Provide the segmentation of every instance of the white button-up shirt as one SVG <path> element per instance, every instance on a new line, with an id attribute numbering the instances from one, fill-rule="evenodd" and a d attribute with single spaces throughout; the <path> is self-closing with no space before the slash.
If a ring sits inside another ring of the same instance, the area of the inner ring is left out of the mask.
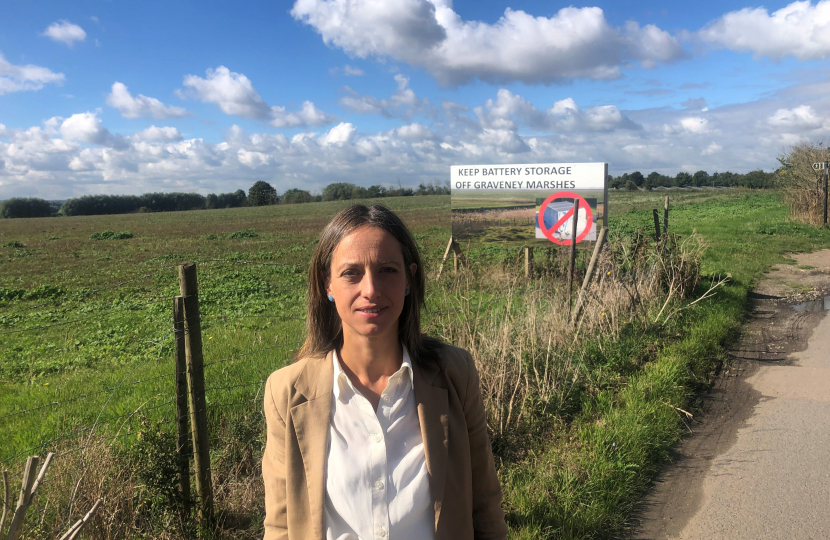
<path id="1" fill-rule="evenodd" d="M 434 540 L 434 511 L 431 503 L 423 440 L 414 398 L 412 365 L 407 351 L 404 347 L 402 366 L 389 379 L 376 411 L 365 397 L 357 391 L 340 365 L 336 352 L 332 355 L 334 364 L 334 378 L 330 427 L 330 443 L 327 460 L 325 511 L 327 540 Z"/>

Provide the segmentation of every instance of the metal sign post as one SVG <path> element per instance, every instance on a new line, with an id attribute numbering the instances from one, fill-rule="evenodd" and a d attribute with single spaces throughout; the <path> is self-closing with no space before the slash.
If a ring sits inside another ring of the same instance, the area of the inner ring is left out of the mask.
<path id="1" fill-rule="evenodd" d="M 830 168 L 828 165 L 830 162 L 824 161 L 825 162 L 813 163 L 812 168 L 817 171 L 822 170 L 824 171 L 824 184 L 823 193 L 824 197 L 823 210 L 823 225 L 826 227 L 828 223 L 828 176 L 830 176 Z"/>

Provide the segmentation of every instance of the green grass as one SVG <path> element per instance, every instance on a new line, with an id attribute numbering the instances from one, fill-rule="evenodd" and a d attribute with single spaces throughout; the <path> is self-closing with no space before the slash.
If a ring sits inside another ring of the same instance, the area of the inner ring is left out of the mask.
<path id="1" fill-rule="evenodd" d="M 686 236 L 696 230 L 709 246 L 703 261 L 704 274 L 710 277 L 730 275 L 731 280 L 717 295 L 684 314 L 662 333 L 655 328 L 637 328 L 641 342 L 663 342 L 656 359 L 637 372 L 623 374 L 612 366 L 594 365 L 592 369 L 603 369 L 606 378 L 624 377 L 624 383 L 611 384 L 595 395 L 587 395 L 579 417 L 557 436 L 556 443 L 542 446 L 525 463 L 505 466 L 504 485 L 510 508 L 511 538 L 613 538 L 623 534 L 629 525 L 629 516 L 661 464 L 668 460 L 670 448 L 687 432 L 678 409 L 688 410 L 694 406 L 695 391 L 706 387 L 715 367 L 726 360 L 725 347 L 735 337 L 748 312 L 747 293 L 771 265 L 785 261 L 783 254 L 830 247 L 830 232 L 787 222 L 787 212 L 776 195 L 771 193 L 728 194 L 671 207 L 670 231 Z M 634 198 L 629 200 L 633 209 L 621 215 L 611 210 L 611 229 L 615 235 L 654 227 L 650 210 Z M 616 347 L 624 350 L 624 339 Z"/>
<path id="2" fill-rule="evenodd" d="M 205 353 L 208 408 L 212 430 L 257 411 L 261 380 L 288 360 L 303 332 L 306 263 L 325 222 L 347 202 L 159 214 L 6 220 L 0 221 L 0 243 L 19 242 L 26 247 L 0 250 L 0 423 L 0 462 L 73 430 L 96 424 L 95 431 L 127 441 L 143 417 L 168 422 L 173 416 L 172 298 L 179 292 L 175 264 L 197 259 Z M 512 538 L 613 538 L 625 532 L 631 511 L 674 443 L 686 432 L 679 410 L 694 407 L 695 392 L 706 386 L 716 366 L 725 360 L 724 345 L 733 339 L 747 313 L 747 293 L 763 273 L 789 253 L 830 247 L 830 233 L 786 221 L 786 210 L 775 193 L 691 191 L 671 194 L 670 231 L 686 237 L 696 231 L 709 246 L 703 261 L 704 278 L 699 293 L 718 276 L 732 276 L 716 296 L 676 315 L 667 326 L 631 323 L 616 341 L 595 335 L 585 339 L 580 390 L 566 412 L 550 419 L 551 428 L 530 436 L 521 458 L 499 464 Z M 393 198 L 384 201 L 408 222 L 428 258 L 440 257 L 449 238 L 450 200 L 447 196 Z M 610 193 L 611 239 L 653 228 L 651 208 L 662 208 L 665 192 Z M 519 252 L 496 245 L 462 245 L 473 264 L 505 269 L 517 259 Z M 437 310 L 447 305 L 445 287 L 428 287 L 428 309 Z M 130 231 L 134 237 L 106 243 L 89 238 L 97 231 Z M 499 297 L 498 286 L 470 292 L 469 302 Z M 433 259 L 426 264 L 432 277 L 438 267 Z M 89 431 L 72 434 L 76 443 Z M 536 252 L 537 264 L 545 260 L 544 252 Z M 88 395 L 57 406 L 49 404 Z"/>

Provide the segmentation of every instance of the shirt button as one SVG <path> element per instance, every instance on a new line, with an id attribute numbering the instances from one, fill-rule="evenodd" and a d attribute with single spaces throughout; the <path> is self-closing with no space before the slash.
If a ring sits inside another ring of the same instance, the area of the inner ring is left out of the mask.
<path id="1" fill-rule="evenodd" d="M 376 531 L 376 535 L 380 537 L 384 537 L 386 536 L 386 532 L 385 528 L 381 527 L 378 527 Z"/>
<path id="2" fill-rule="evenodd" d="M 382 439 L 382 436 L 379 434 L 373 434 L 371 440 L 376 443 L 380 443 Z"/>
<path id="3" fill-rule="evenodd" d="M 388 403 L 390 401 L 390 397 L 388 395 L 384 395 L 382 398 L 383 401 Z"/>
<path id="4" fill-rule="evenodd" d="M 380 490 L 384 489 L 384 483 L 381 481 L 377 481 L 375 484 L 375 489 Z"/>

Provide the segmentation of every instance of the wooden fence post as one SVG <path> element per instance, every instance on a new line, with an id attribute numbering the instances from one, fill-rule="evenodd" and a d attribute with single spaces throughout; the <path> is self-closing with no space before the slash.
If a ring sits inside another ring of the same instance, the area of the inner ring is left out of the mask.
<path id="1" fill-rule="evenodd" d="M 436 279 L 440 279 L 441 275 L 442 275 L 444 266 L 451 251 L 453 252 L 453 269 L 456 274 L 461 265 L 465 264 L 464 258 L 459 245 L 452 236 L 449 241 L 442 260 Z"/>
<path id="2" fill-rule="evenodd" d="M 194 453 L 194 464 L 196 480 L 196 487 L 200 500 L 199 519 L 204 522 L 211 522 L 213 518 L 213 497 L 211 479 L 209 446 L 202 348 L 201 323 L 199 310 L 196 266 L 193 262 L 179 266 L 180 289 L 184 307 L 185 344 L 188 380 L 191 430 Z"/>
<path id="3" fill-rule="evenodd" d="M 600 232 L 590 261 L 577 300 L 572 319 L 574 322 L 578 319 L 583 306 L 584 297 L 593 276 L 599 256 L 605 242 L 608 229 L 603 226 Z"/>
<path id="4" fill-rule="evenodd" d="M 664 209 L 663 230 L 663 234 L 666 235 L 668 231 L 669 209 L 669 196 L 665 196 Z"/>
<path id="5" fill-rule="evenodd" d="M 574 204 L 572 220 L 572 232 L 570 250 L 568 277 L 568 314 L 569 320 L 571 316 L 572 302 L 573 282 L 575 267 L 578 219 L 579 199 L 575 198 L 573 199 Z M 590 227 L 590 224 L 585 225 Z"/>
<path id="6" fill-rule="evenodd" d="M 653 209 L 653 217 L 655 229 L 655 241 L 658 243 L 661 237 L 661 232 L 659 218 L 659 214 L 657 209 Z"/>
<path id="7" fill-rule="evenodd" d="M 29 456 L 26 463 L 18 502 L 9 527 L 6 538 L 8 540 L 16 540 L 21 533 L 26 513 L 33 501 L 36 493 L 42 482 L 48 468 L 54 456 L 54 453 L 49 453 L 39 473 L 37 470 L 40 458 L 37 456 Z M 7 475 L 4 474 L 4 484 L 7 484 Z M 8 501 L 4 499 L 4 505 L 9 505 Z M 6 494 L 8 497 L 8 489 L 5 487 Z M 4 520 L 6 511 L 4 507 Z"/>
<path id="8" fill-rule="evenodd" d="M 187 356 L 185 342 L 185 331 L 184 300 L 182 296 L 175 296 L 174 301 L 175 364 L 176 413 L 177 445 L 176 449 L 179 461 L 179 485 L 183 511 L 185 515 L 189 514 L 191 500 L 189 456 L 192 452 L 190 442 L 190 432 L 188 424 L 188 403 Z"/>
<path id="9" fill-rule="evenodd" d="M 533 247 L 524 247 L 525 261 L 525 277 L 530 279 L 533 275 Z"/>

